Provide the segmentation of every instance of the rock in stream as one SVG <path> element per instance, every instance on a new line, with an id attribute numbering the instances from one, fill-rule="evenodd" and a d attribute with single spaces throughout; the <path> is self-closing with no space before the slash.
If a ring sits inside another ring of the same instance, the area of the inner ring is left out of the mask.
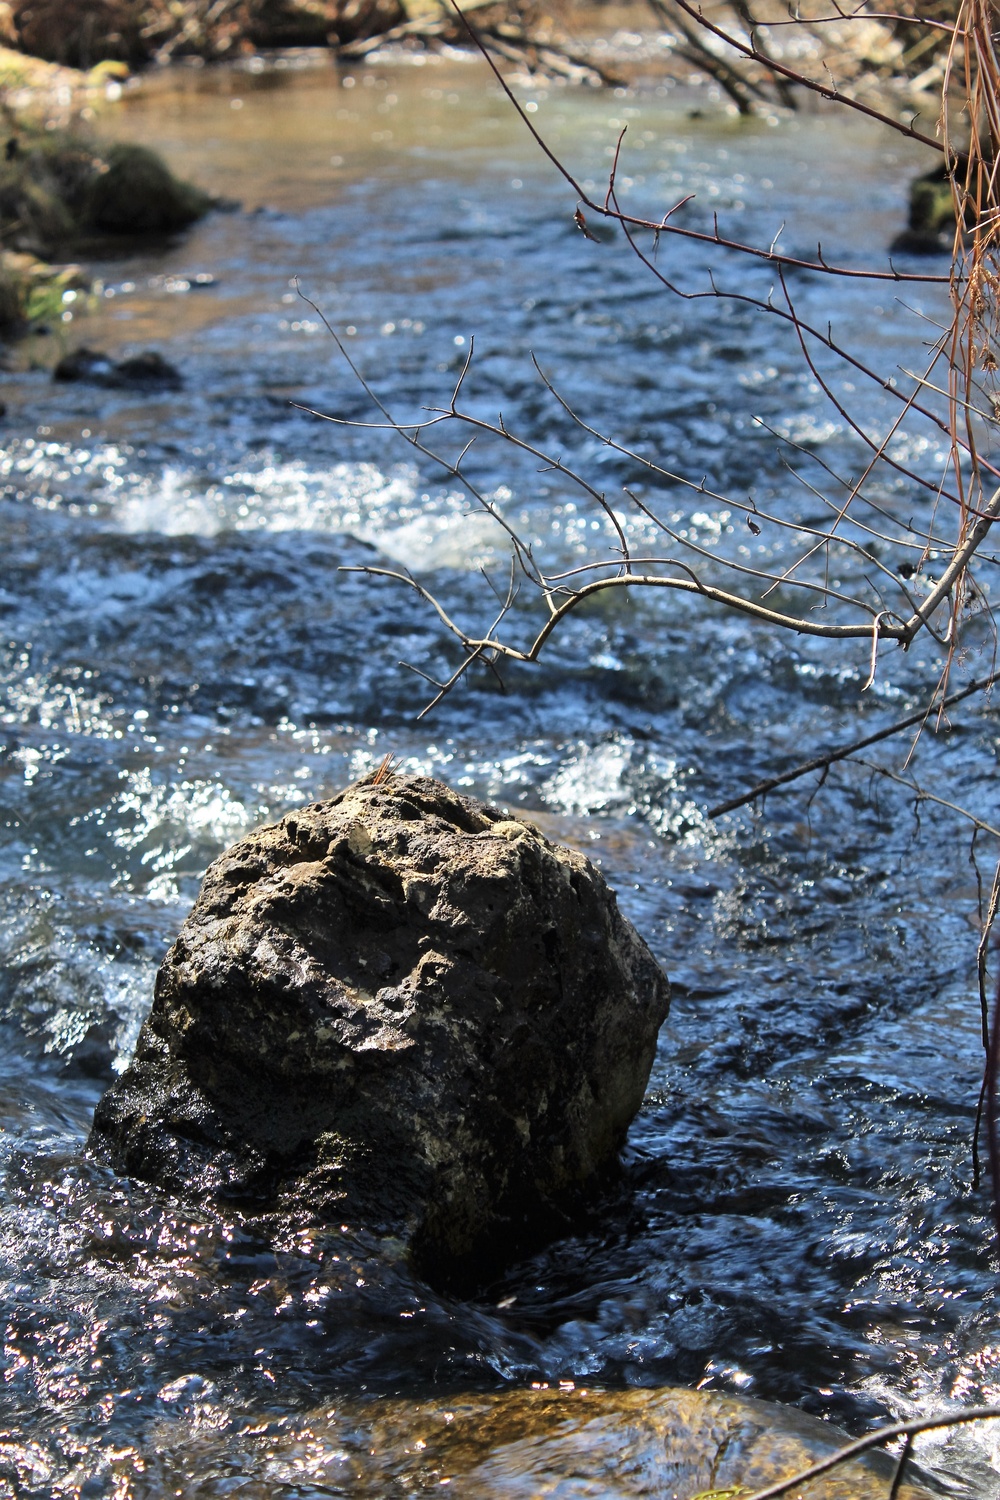
<path id="1" fill-rule="evenodd" d="M 277 1485 L 301 1486 L 304 1473 L 327 1493 L 365 1500 L 446 1491 L 467 1500 L 737 1500 L 831 1458 L 851 1440 L 844 1431 L 797 1409 L 712 1391 L 555 1389 L 544 1388 L 411 1399 L 351 1397 L 312 1411 L 253 1425 L 251 1438 L 244 1423 L 230 1436 L 209 1422 L 163 1431 L 163 1450 L 171 1456 L 163 1482 L 182 1486 L 191 1472 L 238 1474 L 241 1500 L 272 1500 Z M 898 1460 L 882 1451 L 873 1450 L 788 1491 L 787 1500 L 889 1500 L 924 1500 L 947 1493 L 910 1461 L 897 1491 L 892 1489 Z M 315 1467 L 317 1453 L 332 1454 L 321 1471 Z"/>
<path id="2" fill-rule="evenodd" d="M 613 1177 L 629 1124 L 641 1102 L 669 999 L 669 984 L 596 868 L 580 853 L 551 843 L 528 823 L 427 779 L 393 777 L 381 785 L 366 780 L 249 835 L 210 866 L 197 901 L 158 974 L 154 1002 L 130 1066 L 99 1103 L 91 1140 L 120 1171 L 187 1191 L 242 1202 L 284 1224 L 344 1223 L 403 1241 L 421 1272 L 436 1281 L 479 1281 L 523 1249 L 567 1228 L 586 1201 Z"/>

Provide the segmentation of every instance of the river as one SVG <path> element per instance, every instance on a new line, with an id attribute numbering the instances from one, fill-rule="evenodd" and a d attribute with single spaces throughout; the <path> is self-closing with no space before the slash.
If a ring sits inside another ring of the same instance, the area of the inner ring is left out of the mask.
<path id="1" fill-rule="evenodd" d="M 886 658 L 867 696 L 868 650 L 774 634 L 674 599 L 634 597 L 575 615 L 538 665 L 472 678 L 418 723 L 428 692 L 403 659 L 437 672 L 455 663 L 440 623 L 403 589 L 339 568 L 388 560 L 433 581 L 464 619 L 484 614 L 483 566 L 504 572 L 496 532 L 392 434 L 326 424 L 290 403 L 368 420 L 368 404 L 299 285 L 337 328 L 381 395 L 406 419 L 447 398 L 475 335 L 471 401 L 614 484 L 631 482 L 630 467 L 572 425 L 538 383 L 530 350 L 590 423 L 656 449 L 667 467 L 774 498 L 789 485 L 769 425 L 837 464 L 852 442 L 786 339 L 751 309 L 665 298 L 618 237 L 595 245 L 573 226 L 574 202 L 477 63 L 452 60 L 359 67 L 180 73 L 128 98 L 99 128 L 160 146 L 176 170 L 243 205 L 211 216 L 175 245 L 100 261 L 100 304 L 57 336 L 120 354 L 154 346 L 181 369 L 184 390 L 157 396 L 54 383 L 29 360 L 5 375 L 0 763 L 0 1238 L 4 1337 L 0 1493 L 27 1496 L 329 1495 L 341 1435 L 307 1416 L 343 1398 L 495 1390 L 511 1384 L 688 1385 L 788 1402 L 862 1432 L 875 1420 L 1000 1399 L 997 1255 L 985 1187 L 972 1185 L 971 1133 L 982 1064 L 976 979 L 977 889 L 969 831 L 949 814 L 855 768 L 726 819 L 705 810 L 801 755 L 890 721 L 918 702 L 935 668 L 922 648 Z M 385 755 L 521 811 L 595 858 L 673 981 L 674 1000 L 627 1162 L 630 1191 L 604 1221 L 540 1254 L 470 1301 L 436 1295 L 353 1239 L 267 1246 L 228 1220 L 116 1177 L 84 1151 L 94 1104 L 133 1046 L 156 972 L 213 856 L 254 824 L 326 795 Z M 785 242 L 883 261 L 919 157 L 876 125 L 811 115 L 740 122 L 698 96 L 661 87 L 630 93 L 527 89 L 532 118 L 595 184 L 627 122 L 624 191 L 660 211 L 685 193 L 766 244 L 785 221 Z M 587 559 L 601 525 L 563 483 L 526 456 L 486 449 L 478 475 L 552 555 Z M 914 304 L 934 315 L 933 289 L 898 297 L 801 277 L 801 304 L 892 364 L 913 358 Z M 996 721 L 961 709 L 952 735 L 922 743 L 915 765 L 928 784 L 988 817 L 995 804 Z M 996 1437 L 971 1430 L 922 1441 L 923 1461 L 985 1499 L 998 1493 Z M 737 524 L 723 506 L 678 489 L 675 520 L 712 551 Z M 698 275 L 694 253 L 666 244 L 660 253 L 681 280 Z M 992 852 L 983 838 L 972 852 L 988 885 Z M 914 435 L 913 462 L 934 461 L 928 438 Z M 267 1434 L 294 1434 L 276 1458 Z"/>

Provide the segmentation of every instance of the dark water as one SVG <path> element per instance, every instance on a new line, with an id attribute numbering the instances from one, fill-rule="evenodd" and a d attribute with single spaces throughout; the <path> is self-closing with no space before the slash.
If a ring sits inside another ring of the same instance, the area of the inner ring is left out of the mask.
<path id="1" fill-rule="evenodd" d="M 531 372 L 531 349 L 587 418 L 697 481 L 801 508 L 768 425 L 834 465 L 855 463 L 852 440 L 780 330 L 745 307 L 667 299 L 617 241 L 588 244 L 571 224 L 574 204 L 473 64 L 367 72 L 232 77 L 141 97 L 103 128 L 160 143 L 178 168 L 245 206 L 211 218 L 179 245 L 104 264 L 101 307 L 64 333 L 117 354 L 153 345 L 181 367 L 186 390 L 163 398 L 52 385 L 43 369 L 8 376 L 3 493 L 0 940 L 3 1372 L 0 1495 L 334 1494 L 335 1445 L 306 1414 L 365 1392 L 408 1396 L 537 1382 L 704 1386 L 788 1402 L 863 1430 L 870 1421 L 1000 1398 L 997 1253 L 969 1151 L 981 1066 L 976 968 L 978 864 L 988 886 L 997 850 L 947 813 L 855 768 L 750 812 L 710 821 L 705 809 L 806 753 L 889 721 L 919 701 L 938 668 L 927 650 L 884 656 L 875 687 L 862 697 L 868 650 L 766 633 L 671 597 L 620 599 L 574 616 L 538 666 L 475 677 L 419 724 L 426 689 L 401 658 L 440 674 L 458 661 L 438 621 L 397 588 L 338 568 L 387 560 L 419 569 L 469 622 L 490 612 L 479 566 L 504 568 L 496 530 L 390 435 L 323 424 L 288 403 L 367 417 L 366 401 L 291 279 L 299 277 L 401 417 L 446 399 L 475 333 L 470 402 L 619 488 L 633 469 L 570 423 Z M 518 1267 L 475 1302 L 437 1296 L 350 1236 L 265 1246 L 232 1223 L 113 1176 L 83 1150 L 94 1103 L 133 1045 L 157 968 L 213 855 L 248 828 L 368 771 L 389 749 L 415 770 L 512 805 L 596 857 L 676 987 L 647 1100 L 630 1136 L 630 1197 L 598 1226 Z M 595 181 L 626 118 L 632 195 L 658 212 L 693 189 L 702 223 L 718 208 L 744 233 L 827 250 L 854 263 L 885 253 L 917 158 L 874 127 L 687 117 L 690 100 L 551 92 L 534 116 Z M 484 447 L 477 476 L 553 556 L 584 561 L 608 541 L 597 514 L 533 459 Z M 799 305 L 892 366 L 915 359 L 937 293 L 910 289 L 905 300 L 800 277 Z M 996 822 L 993 713 L 960 709 L 951 735 L 922 742 L 913 766 L 927 786 Z M 996 1437 L 972 1431 L 924 1443 L 924 1460 L 986 1497 L 998 1493 Z M 710 552 L 746 539 L 724 506 L 676 486 L 659 500 Z M 898 439 L 914 466 L 935 462 L 934 438 L 915 428 Z M 692 288 L 700 261 L 669 245 L 661 262 Z M 989 665 L 973 642 L 953 681 Z M 922 505 L 897 477 L 885 503 Z M 765 533 L 757 557 L 781 558 Z"/>

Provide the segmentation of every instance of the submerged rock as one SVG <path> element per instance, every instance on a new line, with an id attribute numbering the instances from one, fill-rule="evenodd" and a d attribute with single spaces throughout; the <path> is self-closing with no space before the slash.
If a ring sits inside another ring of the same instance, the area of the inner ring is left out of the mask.
<path id="1" fill-rule="evenodd" d="M 459 1480 L 463 1500 L 532 1500 L 554 1494 L 569 1500 L 660 1500 L 670 1497 L 733 1500 L 788 1477 L 832 1455 L 851 1440 L 845 1432 L 793 1408 L 722 1393 L 671 1389 L 608 1391 L 525 1390 L 414 1403 L 385 1403 L 382 1410 L 373 1409 L 353 1452 L 349 1439 L 344 1445 L 354 1462 L 349 1493 L 358 1497 L 383 1493 L 390 1475 L 404 1492 L 424 1474 Z M 878 1451 L 791 1491 L 798 1500 L 887 1500 L 897 1463 Z M 930 1500 L 914 1470 L 896 1493 L 896 1500 Z M 415 1439 L 424 1444 L 414 1456 Z"/>
<path id="2" fill-rule="evenodd" d="M 54 367 L 52 377 L 55 382 L 111 384 L 115 366 L 114 361 L 108 356 L 98 351 L 85 347 L 81 347 L 62 356 Z"/>
<path id="3" fill-rule="evenodd" d="M 722 1393 L 667 1388 L 658 1390 L 510 1390 L 492 1394 L 457 1394 L 425 1400 L 338 1398 L 336 1405 L 305 1412 L 298 1417 L 270 1423 L 259 1437 L 247 1437 L 244 1424 L 234 1440 L 231 1423 L 204 1421 L 171 1446 L 186 1466 L 169 1470 L 172 1486 L 197 1467 L 203 1473 L 231 1473 L 236 1464 L 246 1466 L 249 1445 L 256 1471 L 269 1477 L 241 1480 L 240 1499 L 261 1500 L 274 1495 L 274 1475 L 300 1475 L 304 1453 L 336 1455 L 325 1472 L 333 1492 L 361 1500 L 422 1493 L 450 1483 L 461 1500 L 735 1500 L 833 1456 L 851 1440 L 842 1430 L 794 1408 Z M 892 1491 L 896 1459 L 875 1450 L 789 1491 L 788 1500 L 923 1500 L 946 1492 L 910 1463 L 899 1488 Z"/>
<path id="4" fill-rule="evenodd" d="M 530 825 L 428 779 L 363 782 L 250 835 L 210 866 L 197 902 L 159 972 L 152 1011 L 141 1032 L 134 1061 L 97 1107 L 92 1141 L 123 1171 L 163 1184 L 245 1201 L 288 1222 L 343 1222 L 402 1239 L 425 1274 L 437 1279 L 479 1279 L 526 1246 L 566 1227 L 586 1198 L 613 1175 L 629 1123 L 639 1107 L 670 997 L 668 983 L 596 868 L 581 854 L 551 843 Z"/>
<path id="5" fill-rule="evenodd" d="M 112 388 L 129 388 L 152 391 L 180 389 L 183 384 L 182 377 L 175 367 L 156 351 L 144 351 L 117 363 L 101 352 L 83 346 L 61 357 L 53 371 L 53 379 L 58 382 L 96 384 Z"/>

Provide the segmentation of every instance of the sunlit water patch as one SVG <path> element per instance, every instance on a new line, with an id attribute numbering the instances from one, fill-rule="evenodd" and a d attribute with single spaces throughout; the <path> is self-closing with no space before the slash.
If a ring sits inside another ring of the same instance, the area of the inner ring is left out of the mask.
<path id="1" fill-rule="evenodd" d="M 420 494 L 417 474 L 409 468 L 385 477 L 375 465 L 334 464 L 318 471 L 302 463 L 274 463 L 265 456 L 216 482 L 172 468 L 144 481 L 118 500 L 108 518 L 124 532 L 214 536 L 221 531 L 313 531 L 348 534 L 378 547 L 383 555 L 417 569 L 475 566 L 485 558 L 493 560 L 501 540 L 498 528 L 485 516 L 473 511 L 464 493 Z"/>

